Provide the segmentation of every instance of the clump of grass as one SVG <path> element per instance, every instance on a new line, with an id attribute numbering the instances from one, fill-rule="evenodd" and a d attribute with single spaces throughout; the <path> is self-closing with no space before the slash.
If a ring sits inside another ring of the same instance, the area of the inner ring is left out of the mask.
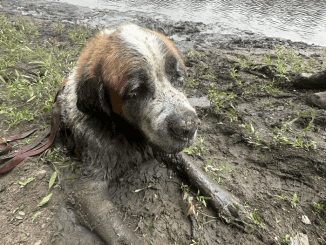
<path id="1" fill-rule="evenodd" d="M 293 198 L 291 202 L 291 206 L 293 207 L 296 207 L 297 203 L 298 197 L 296 193 L 294 193 Z"/>
<path id="2" fill-rule="evenodd" d="M 206 197 L 201 195 L 199 189 L 196 194 L 190 190 L 189 186 L 182 183 L 181 185 L 181 189 L 183 193 L 183 200 L 187 201 L 188 206 L 186 212 L 186 216 L 193 214 L 195 218 L 198 222 L 200 226 L 204 226 L 204 216 L 208 216 L 204 212 L 204 207 L 207 207 L 207 202 L 205 201 L 213 198 L 209 197 Z M 211 218 L 215 218 L 216 217 L 209 216 Z"/>
<path id="3" fill-rule="evenodd" d="M 261 146 L 264 148 L 269 148 L 269 146 L 265 141 L 262 137 L 261 139 L 259 132 L 256 130 L 255 129 L 252 123 L 253 122 L 249 123 L 251 124 L 245 123 L 244 126 L 247 131 L 247 137 L 246 135 L 247 142 L 255 147 L 259 147 Z"/>
<path id="4" fill-rule="evenodd" d="M 284 234 L 286 235 L 281 235 L 282 241 L 286 244 L 289 242 L 291 237 L 290 234 Z"/>
<path id="5" fill-rule="evenodd" d="M 207 88 L 208 94 L 208 98 L 215 104 L 216 112 L 217 113 L 219 113 L 221 108 L 225 108 L 225 104 L 226 102 L 230 102 L 230 104 L 235 97 L 235 95 L 232 91 L 228 96 L 225 92 L 221 92 L 217 91 L 214 87 L 214 83 L 213 85 L 212 83 L 210 88 Z M 232 114 L 234 111 L 229 113 L 231 113 L 231 116 L 233 116 L 233 120 L 235 120 L 235 115 Z"/>
<path id="6" fill-rule="evenodd" d="M 319 70 L 321 67 L 318 60 L 311 59 L 306 61 L 298 55 L 294 49 L 287 49 L 283 46 L 279 46 L 275 51 L 275 58 L 271 60 L 271 54 L 264 55 L 264 60 L 268 66 L 274 65 L 279 77 L 284 80 L 284 79 L 289 80 L 286 75 L 289 73 L 313 73 Z"/>
<path id="7" fill-rule="evenodd" d="M 249 55 L 249 57 L 239 56 L 237 57 L 237 61 L 241 69 L 250 69 L 254 70 L 257 68 L 265 66 L 269 67 L 270 71 L 274 71 L 275 78 L 279 81 L 283 82 L 285 81 L 289 81 L 291 74 L 296 73 L 313 73 L 322 69 L 322 64 L 316 59 L 304 59 L 298 54 L 296 50 L 292 49 L 287 49 L 283 46 L 278 46 L 275 50 L 268 53 L 264 55 L 262 59 L 255 59 Z M 231 72 L 231 77 L 237 79 L 237 74 L 235 74 L 234 68 Z"/>
<path id="8" fill-rule="evenodd" d="M 44 46 L 44 42 L 39 42 L 39 26 L 23 17 L 17 17 L 14 22 L 9 22 L 9 17 L 1 12 L 0 17 L 0 87 L 0 97 L 4 99 L 0 105 L 0 115 L 9 127 L 15 126 L 24 121 L 30 121 L 51 111 L 54 97 L 58 88 L 59 83 L 65 79 L 66 74 L 76 63 L 75 61 L 86 42 L 92 35 L 90 27 L 75 27 L 68 31 L 69 41 L 60 46 L 48 43 Z M 33 67 L 36 75 L 31 76 L 27 71 Z M 63 27 L 57 22 L 57 31 L 62 32 Z"/>
<path id="9" fill-rule="evenodd" d="M 245 230 L 247 233 L 251 233 L 256 229 L 260 228 L 265 229 L 265 227 L 262 222 L 260 217 L 257 212 L 259 210 L 255 209 L 251 212 L 247 211 L 248 208 L 249 210 L 249 206 L 244 206 L 246 207 L 244 210 L 247 215 L 246 216 L 244 220 L 245 225 L 246 223 Z"/>
<path id="10" fill-rule="evenodd" d="M 81 26 L 76 26 L 69 30 L 68 32 L 68 36 L 71 41 L 75 44 L 78 44 L 83 46 L 85 45 L 87 40 L 92 34 L 92 32 L 90 26 L 87 25 L 86 28 L 85 28 Z"/>
<path id="11" fill-rule="evenodd" d="M 205 154 L 205 149 L 203 145 L 203 142 L 204 140 L 200 134 L 199 136 L 199 144 L 196 144 L 184 149 L 183 152 L 184 152 L 190 155 L 196 155 L 200 156 L 204 154 Z"/>
<path id="12" fill-rule="evenodd" d="M 313 203 L 313 210 L 314 208 L 313 214 L 317 216 L 317 220 L 315 221 L 319 220 L 320 225 L 321 225 L 325 226 L 326 224 L 325 217 L 325 213 L 324 204 L 318 203 Z"/>
<path id="13" fill-rule="evenodd" d="M 298 112 L 296 118 L 292 120 L 287 120 L 284 124 L 283 122 L 282 128 L 278 131 L 277 135 L 274 135 L 275 139 L 279 139 L 278 138 L 279 135 L 281 139 L 279 140 L 280 144 L 286 144 L 291 145 L 294 147 L 300 147 L 304 148 L 305 147 L 308 151 L 311 147 L 315 148 L 316 146 L 316 142 L 303 139 L 303 138 L 307 132 L 311 130 L 313 126 L 313 124 L 316 114 L 315 110 L 311 110 L 311 119 L 307 126 L 303 129 L 295 136 L 293 140 L 288 139 L 284 134 L 285 131 L 289 130 L 293 131 L 289 128 L 294 122 L 305 116 L 309 115 L 309 112 L 307 111 Z"/>
<path id="14" fill-rule="evenodd" d="M 220 165 L 213 162 L 214 160 L 214 158 L 210 158 L 206 163 L 204 167 L 204 171 L 208 174 L 209 177 L 219 184 L 223 182 L 220 175 L 221 175 L 222 172 L 231 172 L 235 169 L 227 163 L 222 164 Z"/>
<path id="15" fill-rule="evenodd" d="M 198 86 L 199 84 L 199 83 L 194 77 L 190 77 L 188 80 L 187 86 L 191 88 L 194 88 Z"/>

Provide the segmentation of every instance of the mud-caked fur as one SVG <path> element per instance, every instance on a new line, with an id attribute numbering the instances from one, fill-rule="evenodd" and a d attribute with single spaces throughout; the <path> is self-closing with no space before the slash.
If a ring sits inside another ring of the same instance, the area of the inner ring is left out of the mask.
<path id="1" fill-rule="evenodd" d="M 171 41 L 161 34 L 132 24 L 126 24 L 115 29 L 105 30 L 96 36 L 87 44 L 70 76 L 61 84 L 57 100 L 61 107 L 61 130 L 66 135 L 71 134 L 74 144 L 69 145 L 81 155 L 86 171 L 98 178 L 108 180 L 119 175 L 128 168 L 136 165 L 148 158 L 153 157 L 153 151 L 159 151 L 174 154 L 193 144 L 197 130 L 198 120 L 195 110 L 190 105 L 183 92 L 184 84 L 185 66 L 180 54 Z"/>

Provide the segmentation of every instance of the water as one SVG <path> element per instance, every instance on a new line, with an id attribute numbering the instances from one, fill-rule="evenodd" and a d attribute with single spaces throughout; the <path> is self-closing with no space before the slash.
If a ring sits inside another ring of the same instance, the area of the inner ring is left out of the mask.
<path id="1" fill-rule="evenodd" d="M 279 37 L 289 39 L 293 41 L 302 41 L 311 44 L 326 46 L 326 0 L 225 0 L 159 0 L 116 0 L 112 1 L 106 0 L 60 0 L 74 5 L 87 6 L 93 8 L 100 8 L 123 11 L 131 10 L 163 14 L 173 20 L 187 20 L 206 23 L 206 24 L 217 23 L 231 28 L 237 28 L 241 30 L 249 30 L 255 32 L 262 33 L 270 37 Z"/>

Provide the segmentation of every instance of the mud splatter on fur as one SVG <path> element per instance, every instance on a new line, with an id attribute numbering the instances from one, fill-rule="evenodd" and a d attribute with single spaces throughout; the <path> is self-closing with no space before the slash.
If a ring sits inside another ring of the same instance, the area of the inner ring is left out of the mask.
<path id="1" fill-rule="evenodd" d="M 163 35 L 147 29 L 131 24 L 126 24 L 115 29 L 105 30 L 93 38 L 85 47 L 78 60 L 77 65 L 66 80 L 60 86 L 58 100 L 62 107 L 61 116 L 62 130 L 70 130 L 74 141 L 74 149 L 80 153 L 85 164 L 85 170 L 96 177 L 102 179 L 110 179 L 119 175 L 128 168 L 139 164 L 144 160 L 153 156 L 153 150 L 169 153 L 176 153 L 193 144 L 196 134 L 199 121 L 194 108 L 189 103 L 182 91 L 184 87 L 184 76 L 186 72 L 183 60 L 173 43 Z"/>

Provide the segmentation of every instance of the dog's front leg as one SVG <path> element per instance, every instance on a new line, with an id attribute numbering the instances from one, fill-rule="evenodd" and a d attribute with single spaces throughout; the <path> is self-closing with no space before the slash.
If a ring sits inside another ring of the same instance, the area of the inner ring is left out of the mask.
<path id="1" fill-rule="evenodd" d="M 103 239 L 107 244 L 112 245 L 124 244 L 125 245 L 130 244 L 134 245 L 143 244 L 128 227 L 127 228 L 118 214 L 118 210 L 110 200 L 108 193 L 108 184 L 106 181 L 102 181 L 85 179 L 77 179 L 66 185 L 66 190 L 71 203 L 74 205 L 77 216 L 80 222 Z"/>
<path id="2" fill-rule="evenodd" d="M 182 152 L 177 155 L 161 155 L 162 159 L 171 166 L 173 166 L 177 172 L 181 175 L 185 176 L 189 181 L 193 185 L 205 195 L 212 198 L 208 201 L 219 213 L 220 216 L 228 222 L 242 229 L 245 228 L 243 220 L 244 218 L 244 210 L 239 200 L 233 194 L 211 180 L 191 159 L 187 154 Z"/>

